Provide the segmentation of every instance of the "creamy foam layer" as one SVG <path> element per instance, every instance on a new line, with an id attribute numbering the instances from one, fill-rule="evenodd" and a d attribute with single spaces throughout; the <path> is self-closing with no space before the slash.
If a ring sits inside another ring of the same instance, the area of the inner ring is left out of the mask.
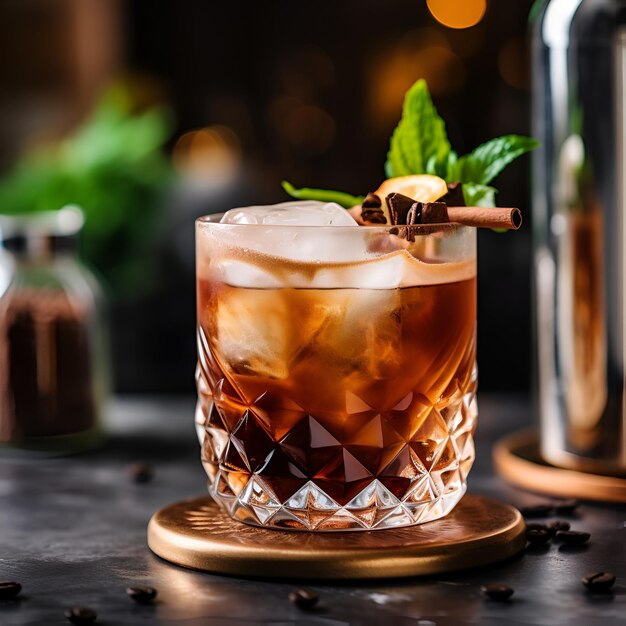
<path id="1" fill-rule="evenodd" d="M 198 260 L 198 277 L 222 282 L 237 287 L 266 289 L 277 288 L 337 289 L 342 288 L 375 289 L 390 289 L 451 283 L 470 279 L 476 276 L 476 260 L 472 259 L 456 262 L 429 263 L 418 260 L 406 250 L 399 250 L 359 261 L 339 263 L 297 261 L 256 251 L 229 248 L 223 249 L 209 259 L 208 263 Z"/>

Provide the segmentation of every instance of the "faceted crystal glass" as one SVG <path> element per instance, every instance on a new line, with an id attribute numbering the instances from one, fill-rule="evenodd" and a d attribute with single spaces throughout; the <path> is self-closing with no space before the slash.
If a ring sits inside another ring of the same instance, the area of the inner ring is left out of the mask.
<path id="1" fill-rule="evenodd" d="M 219 224 L 206 217 L 196 222 L 198 350 L 196 423 L 211 495 L 235 519 L 258 526 L 309 531 L 367 530 L 408 526 L 434 520 L 447 514 L 463 496 L 474 457 L 473 434 L 477 416 L 475 395 L 476 257 L 475 229 L 455 224 L 396 227 Z"/>

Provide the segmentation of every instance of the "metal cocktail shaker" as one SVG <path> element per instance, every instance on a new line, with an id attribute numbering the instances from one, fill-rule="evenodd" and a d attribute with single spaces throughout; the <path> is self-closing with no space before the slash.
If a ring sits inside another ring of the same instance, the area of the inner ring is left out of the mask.
<path id="1" fill-rule="evenodd" d="M 559 466 L 600 473 L 626 473 L 626 399 L 625 395 L 626 325 L 626 274 L 625 270 L 626 218 L 626 0 L 551 0 L 533 8 L 533 135 L 543 143 L 534 156 L 533 173 L 534 318 L 536 395 L 540 424 L 541 454 L 549 462 Z"/>

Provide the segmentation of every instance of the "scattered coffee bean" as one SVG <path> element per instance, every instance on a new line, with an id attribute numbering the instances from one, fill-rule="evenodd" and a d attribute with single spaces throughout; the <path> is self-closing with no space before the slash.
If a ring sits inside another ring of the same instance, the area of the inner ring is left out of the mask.
<path id="1" fill-rule="evenodd" d="M 556 540 L 568 545 L 581 545 L 585 543 L 589 540 L 591 535 L 587 532 L 566 530 L 561 530 L 556 532 L 555 539 Z"/>
<path id="2" fill-rule="evenodd" d="M 0 584 L 0 601 L 7 600 L 11 600 L 17 597 L 20 592 L 22 587 L 20 583 L 12 581 L 2 581 Z"/>
<path id="3" fill-rule="evenodd" d="M 555 521 L 548 524 L 547 528 L 553 536 L 557 531 L 569 531 L 571 527 L 569 522 L 558 520 L 560 521 Z"/>
<path id="4" fill-rule="evenodd" d="M 126 589 L 126 592 L 131 599 L 140 604 L 148 604 L 152 602 L 156 597 L 158 592 L 155 588 L 149 587 L 130 587 Z"/>
<path id="5" fill-rule="evenodd" d="M 289 594 L 290 601 L 301 610 L 309 610 L 313 608 L 317 605 L 320 596 L 315 592 L 302 589 L 294 591 Z"/>
<path id="6" fill-rule="evenodd" d="M 524 507 L 519 510 L 525 518 L 536 518 L 547 517 L 551 514 L 553 510 L 553 506 L 549 504 L 539 504 L 534 506 Z"/>
<path id="7" fill-rule="evenodd" d="M 579 501 L 572 499 L 566 500 L 558 500 L 553 503 L 553 507 L 556 513 L 569 515 L 575 512 L 579 505 Z"/>
<path id="8" fill-rule="evenodd" d="M 539 545 L 547 543 L 551 537 L 551 533 L 546 529 L 532 529 L 526 531 L 526 538 L 528 542 L 535 545 Z"/>
<path id="9" fill-rule="evenodd" d="M 64 612 L 66 617 L 72 624 L 79 626 L 87 626 L 94 623 L 97 618 L 97 614 L 92 609 L 85 607 L 75 607 Z"/>
<path id="10" fill-rule="evenodd" d="M 492 583 L 492 584 L 481 585 L 481 591 L 487 598 L 498 601 L 506 601 L 513 595 L 514 589 L 506 584 L 498 583 Z"/>
<path id="11" fill-rule="evenodd" d="M 134 463 L 128 467 L 128 472 L 132 480 L 136 483 L 142 484 L 147 483 L 151 481 L 154 475 L 153 469 L 150 465 L 143 463 Z"/>
<path id="12" fill-rule="evenodd" d="M 582 579 L 583 584 L 592 591 L 599 591 L 604 592 L 609 590 L 615 582 L 616 578 L 613 574 L 606 572 L 593 572 L 585 575 Z"/>

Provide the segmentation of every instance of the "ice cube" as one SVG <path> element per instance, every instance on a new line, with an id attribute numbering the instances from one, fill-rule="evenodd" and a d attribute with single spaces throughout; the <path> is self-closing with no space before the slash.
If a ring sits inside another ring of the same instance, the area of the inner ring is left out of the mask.
<path id="1" fill-rule="evenodd" d="M 336 308 L 327 306 L 317 295 L 301 291 L 294 295 L 292 290 L 228 288 L 220 296 L 216 313 L 214 343 L 218 355 L 231 371 L 240 375 L 251 375 L 277 379 L 287 379 L 292 366 L 302 351 L 309 347 L 320 330 L 338 314 Z M 344 309 L 339 306 L 339 316 Z"/>
<path id="2" fill-rule="evenodd" d="M 402 338 L 402 298 L 400 290 L 382 289 L 365 289 L 353 290 L 359 295 L 358 299 L 353 296 L 354 304 L 348 311 L 344 319 L 345 331 L 338 339 L 343 340 L 345 349 L 354 351 L 360 364 L 359 369 L 366 372 L 372 380 L 396 378 L 401 366 L 403 353 Z M 345 341 L 349 335 L 351 340 Z"/>
<path id="3" fill-rule="evenodd" d="M 223 293 L 219 300 L 216 315 L 215 340 L 217 353 L 230 370 L 238 374 L 252 374 L 277 379 L 285 379 L 289 373 L 289 365 L 287 352 L 288 332 L 284 320 L 288 313 L 284 308 L 282 300 L 273 290 L 232 289 Z"/>
<path id="4" fill-rule="evenodd" d="M 215 265 L 212 273 L 213 277 L 233 287 L 245 287 L 259 289 L 273 289 L 288 286 L 285 280 L 281 281 L 279 275 L 272 273 L 268 267 L 257 264 L 240 259 L 231 259 L 227 258 Z"/>
<path id="5" fill-rule="evenodd" d="M 358 224 L 345 209 L 335 203 L 327 203 L 316 201 L 293 201 L 272 205 L 252 206 L 233 209 L 225 213 L 221 220 L 221 223 L 240 224 L 311 226 L 354 226 Z"/>
<path id="6" fill-rule="evenodd" d="M 371 289 L 381 290 L 441 284 L 469 279 L 475 275 L 475 264 L 472 260 L 456 263 L 426 263 L 415 258 L 407 250 L 399 250 L 376 258 L 345 265 L 320 267 L 309 284 L 313 288 L 338 288 Z"/>
<path id="7" fill-rule="evenodd" d="M 334 203 L 327 203 L 312 201 L 282 203 L 275 205 L 245 207 L 231 210 L 224 215 L 221 221 L 224 226 L 215 235 L 222 246 L 234 247 L 247 253 L 253 251 L 301 262 L 315 263 L 332 262 L 336 263 L 362 260 L 368 256 L 365 240 L 359 232 L 358 224 L 345 209 Z M 343 229 L 329 228 L 336 226 L 356 227 L 348 235 Z M 236 225 L 247 225 L 249 228 L 235 228 Z"/>
<path id="8" fill-rule="evenodd" d="M 411 263 L 411 257 L 407 252 L 403 251 L 386 255 L 376 259 L 362 261 L 347 265 L 321 267 L 315 274 L 311 283 L 313 288 L 392 289 L 404 286 L 403 279 L 406 273 L 407 265 Z"/>

